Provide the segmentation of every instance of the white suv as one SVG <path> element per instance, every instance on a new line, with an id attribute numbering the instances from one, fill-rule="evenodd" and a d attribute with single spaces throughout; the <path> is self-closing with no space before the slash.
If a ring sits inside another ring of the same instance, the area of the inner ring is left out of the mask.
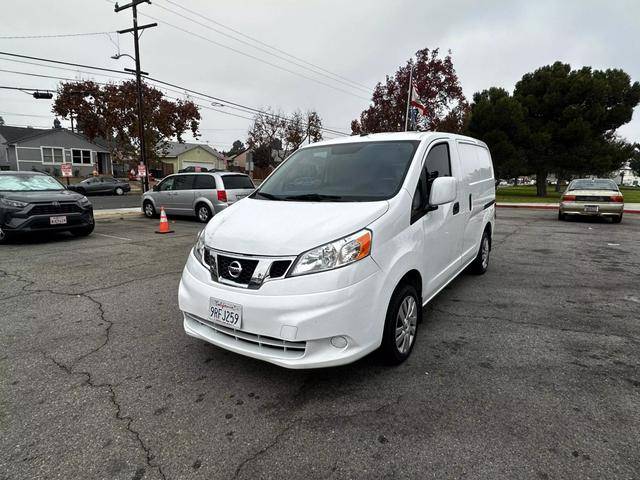
<path id="1" fill-rule="evenodd" d="M 235 352 L 291 368 L 317 368 L 350 363 L 379 348 L 391 363 L 400 363 L 409 356 L 414 344 L 423 306 L 469 265 L 477 274 L 487 271 L 495 218 L 495 182 L 490 152 L 484 143 L 468 137 L 437 132 L 366 135 L 322 142 L 299 149 L 277 168 L 252 195 L 217 214 L 202 231 L 188 259 L 179 288 L 179 303 L 187 334 Z"/>

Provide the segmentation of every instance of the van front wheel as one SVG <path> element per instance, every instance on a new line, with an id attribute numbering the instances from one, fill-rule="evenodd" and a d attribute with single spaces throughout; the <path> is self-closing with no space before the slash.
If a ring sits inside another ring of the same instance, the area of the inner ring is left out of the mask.
<path id="1" fill-rule="evenodd" d="M 404 362 L 409 356 L 414 345 L 422 309 L 417 292 L 412 285 L 406 284 L 400 286 L 392 296 L 387 313 L 384 330 L 381 348 L 381 352 L 385 361 L 390 364 L 395 365 Z"/>

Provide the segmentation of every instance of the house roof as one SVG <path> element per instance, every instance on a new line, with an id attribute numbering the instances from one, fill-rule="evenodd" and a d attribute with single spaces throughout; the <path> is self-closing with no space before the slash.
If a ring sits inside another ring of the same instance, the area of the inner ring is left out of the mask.
<path id="1" fill-rule="evenodd" d="M 41 129 L 25 127 L 0 126 L 0 135 L 5 138 L 7 144 L 11 144 L 23 138 L 49 131 L 49 129 Z"/>
<path id="2" fill-rule="evenodd" d="M 182 154 L 186 152 L 199 147 L 203 149 L 213 155 L 219 158 L 224 160 L 226 158 L 223 154 L 206 144 L 191 143 L 169 142 L 164 143 L 166 144 L 161 145 L 161 149 L 166 151 L 165 157 L 177 157 Z"/>
<path id="3" fill-rule="evenodd" d="M 0 126 L 0 136 L 4 137 L 7 144 L 13 144 L 30 138 L 52 133 L 62 132 L 79 137 L 86 141 L 104 149 L 104 151 L 108 151 L 104 144 L 89 140 L 87 137 L 79 133 L 68 131 L 70 130 L 59 128 L 43 129 L 24 127 Z"/>

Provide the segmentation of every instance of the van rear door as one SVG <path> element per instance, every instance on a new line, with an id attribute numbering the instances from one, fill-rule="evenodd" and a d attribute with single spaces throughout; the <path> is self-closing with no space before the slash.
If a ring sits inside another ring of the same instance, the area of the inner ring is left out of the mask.
<path id="1" fill-rule="evenodd" d="M 244 174 L 226 174 L 221 176 L 223 187 L 226 192 L 228 204 L 232 204 L 239 200 L 248 196 L 256 189 L 250 177 Z"/>

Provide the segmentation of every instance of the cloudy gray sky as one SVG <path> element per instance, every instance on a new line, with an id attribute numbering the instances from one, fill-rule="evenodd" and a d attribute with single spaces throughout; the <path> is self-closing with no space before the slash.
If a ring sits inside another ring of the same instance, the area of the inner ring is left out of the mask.
<path id="1" fill-rule="evenodd" d="M 455 67 L 468 99 L 476 91 L 496 85 L 511 90 L 522 74 L 560 59 L 574 67 L 623 68 L 635 81 L 640 79 L 640 58 L 637 54 L 640 2 L 636 0 L 587 1 L 479 1 L 279 0 L 241 0 L 227 1 L 183 0 L 179 3 L 200 15 L 194 15 L 177 6 L 177 0 L 154 0 L 152 5 L 143 4 L 138 10 L 158 20 L 159 26 L 144 33 L 141 42 L 142 68 L 157 78 L 252 107 L 270 106 L 288 112 L 297 109 L 317 108 L 326 126 L 348 132 L 350 123 L 368 104 L 369 93 L 351 83 L 338 82 L 299 67 L 304 60 L 370 89 L 408 59 L 416 50 L 426 47 L 452 51 Z M 3 2 L 0 29 L 1 37 L 113 31 L 131 26 L 131 10 L 115 14 L 110 0 L 32 0 L 28 2 Z M 1 51 L 120 69 L 134 66 L 128 58 L 117 61 L 109 58 L 118 51 L 133 54 L 132 36 L 102 35 L 84 37 L 33 39 L 0 39 Z M 0 85 L 55 89 L 58 80 L 15 74 L 6 70 L 109 82 L 109 77 L 15 62 L 0 54 Z M 0 90 L 0 114 L 9 125 L 51 126 L 51 101 L 34 99 L 21 92 Z M 225 106 L 219 112 L 203 108 L 202 139 L 220 149 L 228 148 L 235 138 L 244 139 L 250 121 L 227 114 L 248 115 Z M 223 27 L 228 27 L 299 57 L 295 65 L 219 33 L 229 34 L 253 45 L 264 47 Z M 633 121 L 618 132 L 632 141 L 640 141 L 640 109 L 636 109 Z M 142 24 L 155 20 L 141 16 Z M 206 101 L 197 99 L 198 104 L 209 105 Z M 183 94 L 166 92 L 173 97 Z"/>

